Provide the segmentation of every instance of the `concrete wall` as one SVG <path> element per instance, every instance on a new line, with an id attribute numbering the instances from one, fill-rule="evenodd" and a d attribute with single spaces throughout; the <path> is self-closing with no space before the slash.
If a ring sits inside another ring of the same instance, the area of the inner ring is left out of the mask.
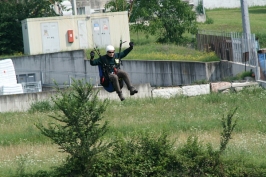
<path id="1" fill-rule="evenodd" d="M 125 12 L 120 12 L 100 13 L 92 14 L 88 17 L 87 15 L 67 16 L 63 16 L 42 18 L 34 18 L 26 19 L 22 21 L 22 27 L 24 47 L 24 53 L 34 55 L 32 54 L 48 53 L 62 51 L 68 51 L 89 48 L 93 48 L 96 40 L 92 37 L 97 34 L 99 39 L 104 35 L 104 39 L 100 40 L 104 43 L 101 47 L 111 44 L 117 47 L 119 47 L 121 36 L 124 41 L 130 41 L 128 18 L 128 14 L 125 10 Z M 107 22 L 103 24 L 97 22 L 98 27 L 94 27 L 93 20 L 104 19 L 102 18 L 107 18 L 109 22 L 109 27 Z M 73 30 L 74 43 L 68 42 L 68 37 L 67 30 Z M 54 45 L 56 46 L 49 51 L 45 50 L 44 51 L 45 45 Z M 110 43 L 105 45 L 104 41 L 110 41 Z M 110 40 L 105 39 L 106 36 L 110 37 Z M 107 28 L 104 26 L 107 25 Z M 45 24 L 45 26 L 41 27 Z M 57 47 L 59 44 L 59 48 Z M 53 44 L 56 43 L 57 45 Z"/>
<path id="2" fill-rule="evenodd" d="M 218 82 L 206 84 L 193 85 L 178 87 L 165 87 L 153 88 L 148 84 L 143 84 L 135 86 L 139 90 L 138 94 L 131 96 L 128 90 L 124 88 L 122 90 L 127 100 L 130 97 L 134 99 L 135 98 L 161 97 L 166 98 L 183 95 L 186 96 L 194 96 L 206 94 L 210 94 L 212 92 L 217 92 L 226 93 L 233 90 L 235 91 L 239 91 L 246 87 L 256 87 L 260 85 L 256 82 L 251 81 L 251 82 L 246 81 L 246 82 L 233 83 L 227 82 Z M 32 104 L 37 102 L 44 101 L 50 101 L 52 97 L 53 97 L 59 93 L 52 91 L 47 92 L 31 93 L 26 94 L 8 95 L 4 95 L 0 96 L 0 112 L 26 111 L 30 108 Z M 102 87 L 95 87 L 93 91 L 98 91 L 98 98 L 102 100 L 104 99 L 115 100 L 120 101 L 116 93 L 115 92 L 111 93 L 106 92 Z"/>
<path id="3" fill-rule="evenodd" d="M 43 92 L 37 93 L 20 94 L 12 95 L 4 95 L 0 96 L 0 112 L 15 111 L 24 111 L 29 109 L 30 105 L 35 102 L 49 99 L 56 93 L 52 91 L 53 81 L 56 80 L 59 85 L 71 85 L 70 77 L 74 77 L 78 79 L 84 78 L 88 81 L 95 85 L 95 89 L 100 89 L 99 95 L 100 99 L 108 98 L 114 100 L 120 100 L 115 92 L 111 93 L 106 92 L 102 87 L 98 87 L 99 79 L 98 72 L 98 68 L 90 65 L 85 55 L 84 50 L 75 50 L 77 51 L 62 52 L 38 55 L 25 56 L 12 58 L 15 68 L 16 74 L 23 74 L 36 73 L 36 81 L 42 80 L 43 86 Z M 188 92 L 194 89 L 198 90 L 200 87 L 189 87 L 189 85 L 196 81 L 207 80 L 211 82 L 218 81 L 225 77 L 233 76 L 246 70 L 250 70 L 251 68 L 248 66 L 233 63 L 229 61 L 211 62 L 207 63 L 197 62 L 167 61 L 151 61 L 129 60 L 124 60 L 122 68 L 129 73 L 132 82 L 139 91 L 140 92 L 132 97 L 137 98 L 150 97 L 153 89 L 157 86 L 162 87 L 170 87 L 183 86 L 185 89 L 188 84 L 188 89 L 182 92 Z M 125 86 L 123 88 L 123 92 L 126 98 L 131 96 Z M 202 92 L 205 93 L 207 86 Z"/>
<path id="4" fill-rule="evenodd" d="M 38 55 L 34 55 L 19 57 L 12 58 L 13 63 L 15 68 L 16 75 L 23 74 L 35 73 L 36 77 L 36 81 L 42 81 L 42 84 L 53 84 L 53 80 L 58 81 L 59 84 L 62 84 L 66 82 L 69 83 L 69 79 L 71 75 L 75 74 L 84 77 L 85 71 L 85 59 L 86 59 L 85 55 L 84 50 L 79 50 L 75 51 L 63 52 L 44 54 Z"/>
<path id="5" fill-rule="evenodd" d="M 47 101 L 51 100 L 51 96 L 52 97 L 59 93 L 53 91 L 49 91 L 45 92 L 31 93 L 24 94 L 4 95 L 0 95 L 0 112 L 7 112 L 22 111 L 26 111 L 30 108 L 31 104 L 42 101 Z M 135 98 L 140 98 L 151 97 L 151 88 L 150 84 L 140 84 L 142 85 L 138 85 L 134 86 L 139 90 L 139 93 L 134 95 L 135 96 L 130 96 L 130 95 L 129 91 L 125 88 L 122 89 L 124 95 L 126 99 L 130 97 Z M 101 87 L 95 87 L 94 90 L 97 91 L 99 90 L 98 96 L 100 100 L 107 99 L 114 100 L 121 101 L 115 92 L 111 93 L 107 92 Z"/>
<path id="6" fill-rule="evenodd" d="M 139 84 L 150 83 L 151 87 L 160 86 L 165 87 L 172 86 L 189 85 L 196 81 L 200 81 L 204 80 L 211 81 L 217 81 L 223 78 L 236 75 L 241 72 L 245 71 L 245 66 L 243 65 L 233 63 L 229 61 L 213 62 L 204 63 L 200 62 L 166 61 L 152 61 L 130 60 L 123 60 L 123 64 L 121 68 L 129 73 L 131 80 L 133 84 Z M 85 55 L 84 50 L 75 50 L 77 51 L 62 52 L 46 54 L 18 57 L 12 58 L 15 69 L 17 75 L 35 73 L 36 77 L 36 81 L 41 81 L 44 86 L 54 85 L 54 80 L 60 85 L 67 84 L 67 85 L 71 84 L 71 78 L 81 79 L 82 78 L 90 82 L 94 85 L 99 85 L 99 76 L 98 67 L 94 66 L 91 66 Z M 246 70 L 251 70 L 250 67 L 246 66 Z"/>

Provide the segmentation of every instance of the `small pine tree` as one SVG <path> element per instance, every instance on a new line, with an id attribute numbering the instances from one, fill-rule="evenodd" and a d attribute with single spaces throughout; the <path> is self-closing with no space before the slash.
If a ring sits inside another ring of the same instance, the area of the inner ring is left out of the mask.
<path id="1" fill-rule="evenodd" d="M 51 99 L 59 109 L 60 111 L 56 112 L 55 116 L 49 116 L 54 119 L 56 123 L 51 123 L 46 126 L 40 123 L 37 126 L 45 136 L 49 137 L 56 144 L 58 144 L 61 150 L 69 154 L 65 164 L 57 168 L 57 176 L 91 176 L 93 163 L 95 163 L 96 155 L 100 152 L 107 149 L 109 145 L 102 143 L 101 138 L 107 131 L 107 122 L 102 123 L 102 125 L 98 122 L 102 120 L 102 113 L 105 111 L 109 100 L 99 101 L 97 96 L 98 92 L 93 91 L 92 85 L 82 80 L 73 80 L 73 84 L 65 90 L 60 90 L 58 86 L 56 88 L 59 94 Z"/>

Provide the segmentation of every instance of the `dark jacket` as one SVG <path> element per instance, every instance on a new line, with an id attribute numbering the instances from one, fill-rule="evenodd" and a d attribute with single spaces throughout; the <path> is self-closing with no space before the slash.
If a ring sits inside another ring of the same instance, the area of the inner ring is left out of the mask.
<path id="1" fill-rule="evenodd" d="M 119 68 L 120 65 L 119 58 L 121 59 L 127 56 L 127 54 L 134 48 L 130 48 L 130 47 L 124 50 L 125 51 L 120 52 L 120 54 L 115 52 L 114 57 L 109 57 L 107 54 L 98 58 L 99 59 L 90 60 L 90 64 L 93 66 L 99 65 L 103 67 L 107 66 L 109 69 L 109 73 L 114 72 L 114 67 L 117 68 Z"/>

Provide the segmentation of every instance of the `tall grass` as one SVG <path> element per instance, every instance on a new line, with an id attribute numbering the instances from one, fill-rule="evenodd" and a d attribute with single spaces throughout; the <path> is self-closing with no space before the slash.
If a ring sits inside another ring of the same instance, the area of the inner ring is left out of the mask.
<path id="1" fill-rule="evenodd" d="M 105 120 L 109 121 L 109 130 L 105 137 L 106 141 L 118 136 L 127 138 L 133 135 L 144 131 L 159 134 L 163 132 L 167 132 L 170 138 L 175 141 L 175 146 L 185 143 L 189 136 L 197 136 L 202 143 L 211 143 L 215 148 L 219 149 L 221 126 L 221 119 L 231 110 L 238 107 L 236 115 L 238 118 L 238 123 L 224 155 L 224 159 L 234 159 L 244 158 L 247 163 L 253 163 L 254 166 L 265 166 L 266 160 L 264 153 L 266 149 L 266 124 L 265 120 L 266 90 L 259 88 L 246 89 L 241 92 L 233 92 L 228 94 L 214 93 L 206 95 L 191 97 L 180 96 L 167 99 L 163 98 L 128 99 L 124 102 L 112 101 L 106 112 L 104 114 Z M 54 115 L 53 112 L 38 112 L 32 113 L 26 112 L 0 113 L 0 176 L 8 176 L 15 173 L 19 166 L 19 162 L 25 160 L 27 172 L 32 172 L 43 169 L 49 169 L 49 167 L 57 165 L 62 162 L 66 154 L 58 152 L 58 147 L 52 144 L 49 139 L 41 135 L 39 131 L 34 124 L 40 121 L 46 123 L 51 121 L 48 115 Z"/>
<path id="2" fill-rule="evenodd" d="M 47 116 L 48 112 L 43 113 L 37 112 L 38 113 L 20 112 L 15 112 L 13 113 L 0 113 L 0 155 L 0 176 L 14 176 L 19 169 L 23 165 L 27 172 L 36 172 L 36 169 L 49 170 L 51 166 L 58 165 L 62 160 L 65 155 L 62 153 L 58 153 L 58 147 L 52 144 L 50 140 L 41 134 L 35 126 L 38 121 L 44 120 L 48 121 Z M 53 114 L 53 111 L 48 114 Z"/>

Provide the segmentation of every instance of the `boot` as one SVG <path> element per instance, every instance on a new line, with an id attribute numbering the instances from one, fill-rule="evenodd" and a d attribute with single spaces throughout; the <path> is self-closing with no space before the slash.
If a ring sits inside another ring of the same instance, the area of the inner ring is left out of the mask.
<path id="1" fill-rule="evenodd" d="M 117 93 L 121 101 L 125 100 L 125 98 L 122 93 L 123 92 L 119 92 Z"/>
<path id="2" fill-rule="evenodd" d="M 138 93 L 138 90 L 132 86 L 130 89 L 130 95 L 135 95 L 133 94 Z"/>

